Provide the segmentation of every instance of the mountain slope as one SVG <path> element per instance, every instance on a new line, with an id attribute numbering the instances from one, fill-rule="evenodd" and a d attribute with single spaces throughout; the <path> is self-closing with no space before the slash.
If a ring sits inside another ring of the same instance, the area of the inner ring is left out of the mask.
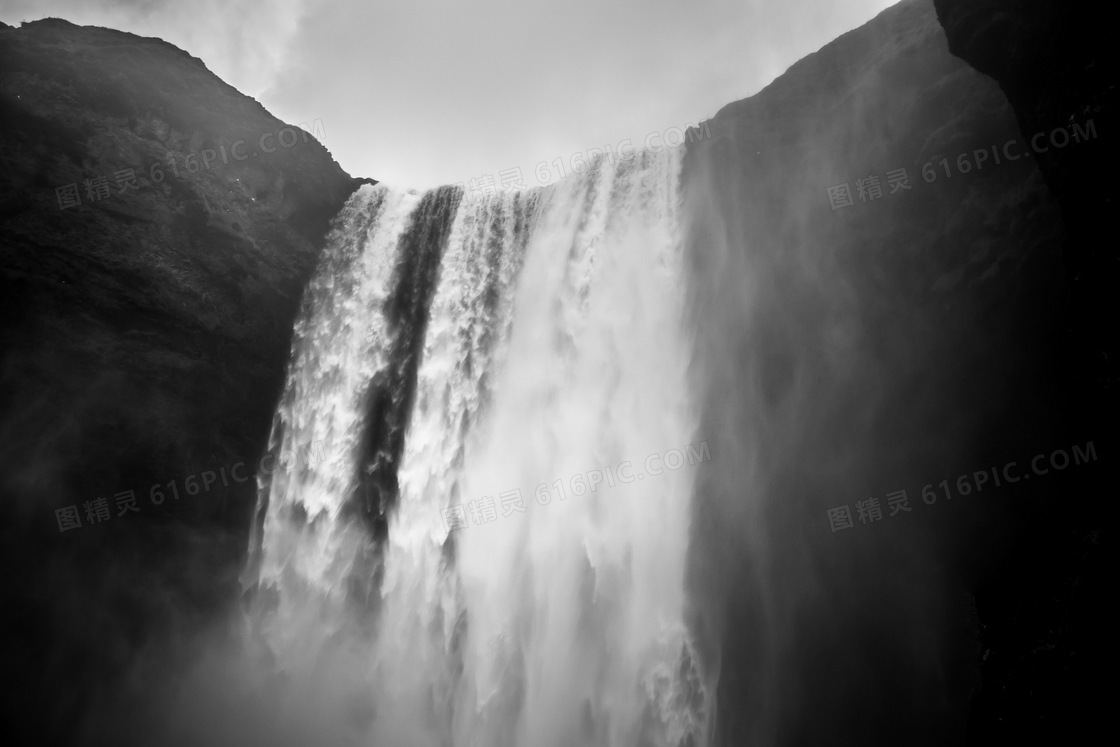
<path id="1" fill-rule="evenodd" d="M 259 459 L 283 380 L 295 311 L 331 219 L 360 182 L 346 174 L 312 135 L 282 122 L 209 72 L 200 61 L 164 41 L 54 19 L 0 28 L 0 336 L 2 343 L 0 457 L 5 468 L 0 480 L 8 514 L 0 532 L 12 590 L 6 595 L 3 619 L 18 647 L 5 653 L 5 663 L 26 682 L 9 703 L 22 724 L 32 713 L 47 716 L 32 727 L 43 742 L 70 734 L 126 671 L 136 652 L 167 634 L 168 627 L 236 600 L 235 573 L 244 549 Z M 82 526 L 62 531 L 55 511 L 71 508 Z M 118 507 L 116 495 L 134 492 L 136 511 Z"/>

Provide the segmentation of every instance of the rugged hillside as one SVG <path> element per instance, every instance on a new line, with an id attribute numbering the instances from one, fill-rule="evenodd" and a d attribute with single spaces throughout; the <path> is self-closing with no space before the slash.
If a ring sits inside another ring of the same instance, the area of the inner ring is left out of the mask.
<path id="1" fill-rule="evenodd" d="M 1102 674 L 1089 646 L 1076 651 L 1086 662 L 1077 673 L 1040 687 L 1071 651 L 1062 620 L 1085 621 L 1077 562 L 1095 550 L 1079 508 L 1109 488 L 1113 423 L 1092 427 L 1078 415 L 1082 374 L 1070 328 L 1104 322 L 1073 302 L 1062 264 L 1068 221 L 1030 140 L 1086 158 L 1106 132 L 1089 109 L 1023 126 L 997 83 L 952 54 L 931 0 L 906 0 L 799 62 L 756 96 L 728 105 L 706 124 L 712 136 L 689 145 L 684 180 L 694 287 L 697 390 L 706 393 L 700 430 L 712 445 L 713 463 L 700 479 L 692 569 L 697 624 L 710 646 L 707 665 L 719 673 L 719 744 L 994 744 L 1061 723 L 1049 738 L 1067 742 L 1092 726 Z M 1059 452 L 1055 469 L 1018 476 L 1035 455 Z M 1095 439 L 1098 459 L 1071 466 L 1062 460 Z M 988 662 L 1009 662 L 1013 677 L 997 680 Z M 996 486 L 991 470 L 1012 464 L 1009 479 Z M 963 23 L 982 24 L 992 16 L 981 12 Z M 1002 687 L 1014 701 L 995 708 Z M 995 615 L 991 588 L 1003 582 Z M 994 628 L 1001 618 L 1019 620 L 1018 626 Z M 1034 670 L 1054 650 L 1062 655 Z"/>
<path id="2" fill-rule="evenodd" d="M 0 303 L 3 307 L 0 456 L 7 517 L 1 530 L 9 585 L 3 612 L 6 639 L 20 641 L 15 654 L 6 653 L 5 668 L 25 684 L 4 703 L 24 715 L 45 714 L 35 731 L 57 737 L 74 727 L 127 665 L 172 619 L 189 619 L 231 598 L 255 490 L 255 472 L 282 382 L 296 307 L 331 218 L 361 181 L 348 176 L 310 133 L 282 122 L 209 72 L 201 61 L 160 40 L 52 19 L 0 29 Z M 65 529 L 55 511 L 72 506 L 81 526 Z M 116 499 L 129 490 L 136 494 L 135 512 Z"/>

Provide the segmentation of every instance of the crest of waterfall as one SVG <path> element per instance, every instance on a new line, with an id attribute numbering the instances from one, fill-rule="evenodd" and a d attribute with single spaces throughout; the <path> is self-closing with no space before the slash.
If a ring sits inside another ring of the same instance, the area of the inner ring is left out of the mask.
<path id="1" fill-rule="evenodd" d="M 364 186 L 342 212 L 303 302 L 285 394 L 275 420 L 271 449 L 294 454 L 305 444 L 322 441 L 325 458 L 278 471 L 260 486 L 259 520 L 245 576 L 271 603 L 257 607 L 255 625 L 286 682 L 347 722 L 356 743 L 455 746 L 698 747 L 706 742 L 711 705 L 685 628 L 685 565 L 694 467 L 647 471 L 648 458 L 695 443 L 696 409 L 686 380 L 690 348 L 684 332 L 678 152 L 668 151 L 611 163 L 600 157 L 587 170 L 544 190 L 467 197 L 445 187 L 435 196 Z M 399 454 L 382 444 L 386 406 L 371 406 L 373 391 L 386 391 L 407 424 Z M 392 467 L 395 495 L 361 503 L 363 473 Z M 363 515 L 384 519 L 384 536 L 375 535 Z M 432 220 L 447 220 L 446 230 L 418 234 Z M 375 571 L 373 600 L 358 591 Z M 401 298 L 425 313 L 403 314 Z M 416 257 L 419 235 L 430 254 Z"/>

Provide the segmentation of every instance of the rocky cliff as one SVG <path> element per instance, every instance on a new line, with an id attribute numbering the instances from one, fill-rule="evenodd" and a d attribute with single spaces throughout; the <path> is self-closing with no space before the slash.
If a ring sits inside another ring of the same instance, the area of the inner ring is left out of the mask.
<path id="1" fill-rule="evenodd" d="M 126 675 L 135 653 L 168 634 L 172 622 L 196 619 L 237 598 L 235 584 L 270 420 L 283 382 L 294 314 L 330 221 L 360 181 L 347 175 L 313 134 L 330 126 L 319 120 L 301 128 L 286 124 L 212 74 L 201 61 L 163 41 L 53 19 L 0 29 L 0 281 L 3 421 L 0 430 L 1 481 L 7 513 L 1 529 L 6 575 L 16 589 L 4 596 L 4 627 L 19 646 L 3 663 L 22 685 L 4 700 L 19 715 L 5 720 L 6 727 L 27 723 L 44 743 L 84 727 Z"/>
<path id="2" fill-rule="evenodd" d="M 1099 434 L 1101 448 L 1115 454 L 1117 441 L 1120 347 L 1120 248 L 1114 238 L 1117 188 L 1110 171 L 1117 163 L 1116 53 L 1106 26 L 1088 3 L 1008 0 L 934 0 L 951 52 L 997 82 L 1013 110 L 1023 139 L 1037 138 L 1036 164 L 1063 216 L 1062 259 L 1070 312 L 1062 318 L 1064 365 L 1071 397 L 1070 419 L 1081 432 Z M 998 571 L 985 578 L 976 593 L 981 639 L 988 654 L 978 663 L 984 682 L 971 715 L 971 733 L 979 743 L 1009 743 L 1013 741 L 1087 741 L 1104 728 L 1108 708 L 1106 678 L 1112 670 L 1108 599 L 1112 596 L 1111 568 L 1115 557 L 1113 498 L 1120 488 L 1114 469 L 1086 488 L 1057 495 L 1049 521 L 1018 537 Z M 1090 137 L 1066 144 L 1061 134 L 1073 122 L 1093 122 Z"/>
<path id="3" fill-rule="evenodd" d="M 718 744 L 994 744 L 1033 733 L 1064 742 L 1092 732 L 1103 673 L 1091 646 L 1071 645 L 1067 632 L 1104 643 L 1088 621 L 1104 591 L 1091 531 L 1093 495 L 1107 495 L 1115 422 L 1078 415 L 1086 367 L 1072 329 L 1113 320 L 1080 304 L 1064 270 L 1100 250 L 1070 254 L 1068 238 L 1082 220 L 1049 172 L 1057 152 L 1086 165 L 1111 144 L 1097 109 L 1078 106 L 1026 122 L 998 82 L 956 56 L 953 25 L 947 38 L 930 0 L 906 0 L 797 63 L 756 96 L 723 107 L 689 148 L 683 178 L 693 279 L 697 391 L 706 392 L 700 430 L 712 445 L 713 467 L 700 477 L 691 575 L 697 628 L 708 642 L 707 666 L 718 675 Z M 1051 92 L 1080 75 L 1077 59 L 1055 68 L 1030 40 L 1017 56 L 1054 72 Z M 980 30 L 1002 17 L 990 9 L 965 14 L 959 31 Z M 1020 477 L 1017 471 L 1039 453 L 1063 466 Z M 1048 20 L 1020 6 L 1045 40 Z M 1086 456 L 1076 468 L 1064 461 L 1075 443 Z"/>

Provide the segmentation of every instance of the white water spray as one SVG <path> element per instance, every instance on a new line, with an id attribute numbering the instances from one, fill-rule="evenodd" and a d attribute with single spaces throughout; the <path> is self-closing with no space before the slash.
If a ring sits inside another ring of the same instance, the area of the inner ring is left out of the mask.
<path id="1" fill-rule="evenodd" d="M 704 744 L 711 699 L 700 681 L 685 626 L 684 572 L 694 464 L 647 472 L 647 460 L 696 443 L 696 409 L 686 382 L 689 348 L 683 325 L 684 294 L 679 219 L 679 153 L 671 151 L 610 164 L 598 159 L 588 171 L 542 191 L 463 199 L 457 209 L 434 292 L 399 471 L 399 501 L 390 514 L 375 621 L 356 616 L 347 602 L 348 588 L 370 550 L 363 526 L 343 510 L 356 488 L 364 395 L 379 369 L 389 365 L 383 310 L 391 273 L 418 196 L 365 187 L 349 204 L 308 293 L 285 398 L 278 415 L 273 447 L 325 440 L 328 458 L 261 487 L 268 508 L 260 544 L 259 581 L 277 600 L 259 626 L 288 682 L 316 683 L 342 670 L 318 696 L 351 724 L 354 743 L 502 747 L 697 747 Z"/>

